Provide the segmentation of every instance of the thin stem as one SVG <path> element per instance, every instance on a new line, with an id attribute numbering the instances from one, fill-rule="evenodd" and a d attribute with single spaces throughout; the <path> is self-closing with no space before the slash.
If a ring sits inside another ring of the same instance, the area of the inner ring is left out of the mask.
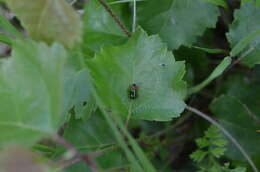
<path id="1" fill-rule="evenodd" d="M 98 0 L 100 3 L 106 10 L 111 16 L 114 20 L 119 26 L 124 33 L 129 37 L 131 37 L 131 33 L 128 31 L 126 27 L 114 13 L 107 3 L 103 0 Z"/>
<path id="2" fill-rule="evenodd" d="M 254 171 L 255 172 L 259 172 L 257 168 L 252 160 L 248 154 L 244 149 L 238 142 L 225 128 L 221 126 L 218 122 L 211 118 L 207 115 L 200 111 L 192 107 L 188 106 L 186 106 L 186 109 L 201 117 L 205 119 L 217 127 L 222 131 L 224 135 L 226 135 L 229 140 L 236 146 L 245 158 L 251 166 Z"/>
<path id="3" fill-rule="evenodd" d="M 81 160 L 82 161 L 89 166 L 92 172 L 98 172 L 96 163 L 94 162 L 90 156 L 86 154 L 82 154 L 79 152 L 77 150 L 74 146 L 69 143 L 62 137 L 58 135 L 54 135 L 53 137 L 54 141 L 62 145 L 67 149 L 75 155 L 73 156 L 80 158 Z"/>
<path id="4" fill-rule="evenodd" d="M 72 0 L 70 3 L 71 7 L 74 3 L 76 3 L 77 0 Z"/>
<path id="5" fill-rule="evenodd" d="M 128 124 L 131 118 L 132 112 L 132 107 L 133 103 L 131 101 L 130 104 L 127 117 L 125 126 L 127 127 L 125 128 L 128 128 Z"/>
<path id="6" fill-rule="evenodd" d="M 225 71 L 224 73 L 228 72 L 228 71 L 236 65 L 241 62 L 241 60 L 245 58 L 246 56 L 247 58 L 247 55 L 251 53 L 256 47 L 257 46 L 253 46 L 246 51 L 238 58 L 231 64 L 230 65 Z"/>
<path id="7" fill-rule="evenodd" d="M 132 32 L 135 32 L 136 24 L 136 0 L 134 0 L 133 3 L 133 19 L 132 28 Z"/>
<path id="8" fill-rule="evenodd" d="M 78 158 L 74 158 L 70 160 L 67 160 L 69 161 L 59 163 L 59 165 L 60 167 L 56 169 L 55 168 L 53 172 L 58 172 L 62 171 L 62 170 L 67 168 L 68 167 L 69 167 L 74 164 L 81 161 L 82 160 Z"/>
<path id="9" fill-rule="evenodd" d="M 182 116 L 178 121 L 169 127 L 152 135 L 146 136 L 143 138 L 138 139 L 138 141 L 143 141 L 143 140 L 155 138 L 160 136 L 174 129 L 187 120 L 191 115 L 189 114 Z"/>

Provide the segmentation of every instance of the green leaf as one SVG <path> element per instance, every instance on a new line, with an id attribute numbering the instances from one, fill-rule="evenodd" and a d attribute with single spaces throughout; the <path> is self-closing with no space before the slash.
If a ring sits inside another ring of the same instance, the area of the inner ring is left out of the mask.
<path id="1" fill-rule="evenodd" d="M 61 43 L 67 47 L 72 47 L 76 42 L 80 40 L 81 36 L 81 23 L 79 15 L 74 11 L 72 7 L 67 4 L 64 0 L 39 0 L 35 1 L 27 0 L 8 0 L 7 3 L 10 8 L 12 12 L 14 12 L 21 21 L 23 25 L 29 34 L 33 39 L 38 40 L 44 41 L 49 44 L 53 43 L 53 42 L 57 41 Z"/>
<path id="2" fill-rule="evenodd" d="M 204 138 L 198 138 L 200 139 L 196 139 L 196 143 L 199 148 L 202 148 L 210 146 L 210 141 L 209 143 L 208 139 Z"/>
<path id="3" fill-rule="evenodd" d="M 99 51 L 102 46 L 105 45 L 118 45 L 124 43 L 127 39 L 127 37 L 122 31 L 118 25 L 111 16 L 106 10 L 98 1 L 94 0 L 95 1 L 90 1 L 86 3 L 84 15 L 84 37 L 83 35 L 84 42 L 83 46 L 84 52 L 91 56 L 94 54 L 92 53 Z M 119 13 L 122 11 L 123 7 L 119 5 L 115 7 L 112 7 L 113 11 L 116 12 L 123 22 L 122 18 L 124 17 Z"/>
<path id="4" fill-rule="evenodd" d="M 211 150 L 212 155 L 216 157 L 217 158 L 219 158 L 224 155 L 224 154 L 226 150 L 226 148 L 221 147 L 217 147 L 212 149 Z"/>
<path id="5" fill-rule="evenodd" d="M 97 164 L 104 169 L 112 168 L 116 166 L 120 166 L 125 165 L 128 163 L 122 153 L 121 150 L 117 149 L 117 145 L 115 145 L 115 140 L 112 131 L 100 112 L 98 111 L 93 115 L 92 115 L 90 119 L 86 121 L 73 119 L 69 122 L 67 127 L 65 128 L 64 137 L 68 142 L 72 144 L 81 152 L 87 152 L 94 151 L 105 152 L 96 159 Z M 74 165 L 70 170 L 75 168 Z M 80 167 L 80 164 L 76 165 Z"/>
<path id="6" fill-rule="evenodd" d="M 158 6 L 158 0 L 149 0 L 138 7 L 139 11 L 138 16 L 139 21 L 142 27 L 150 33 L 153 34 L 159 34 L 164 41 L 168 44 L 169 48 L 173 49 L 177 49 L 182 45 L 191 46 L 196 40 L 197 36 L 201 36 L 207 28 L 211 28 L 215 27 L 219 13 L 218 8 L 212 4 L 205 2 L 201 0 L 161 0 Z"/>
<path id="7" fill-rule="evenodd" d="M 185 95 L 185 82 L 181 81 L 185 72 L 185 67 L 183 62 L 176 62 L 172 54 L 167 50 L 165 45 L 161 43 L 161 41 L 158 36 L 149 36 L 143 31 L 139 29 L 125 45 L 117 47 L 106 47 L 99 52 L 94 59 L 88 61 L 88 65 L 90 70 L 90 74 L 94 82 L 94 88 L 97 95 L 106 107 L 106 108 L 125 116 L 130 113 L 134 118 L 150 120 L 165 121 L 171 120 L 174 117 L 178 117 L 180 113 L 184 110 L 185 106 L 183 99 Z M 137 85 L 138 96 L 134 99 L 130 99 L 129 94 L 129 87 L 134 84 Z"/>
<path id="8" fill-rule="evenodd" d="M 246 172 L 248 170 L 246 168 L 242 167 L 237 167 L 234 169 L 230 170 L 230 172 Z"/>
<path id="9" fill-rule="evenodd" d="M 257 121 L 252 117 L 248 108 L 237 99 L 228 95 L 222 95 L 213 101 L 210 107 L 211 110 L 216 116 L 222 125 L 231 133 L 233 137 L 237 139 L 244 148 L 255 162 L 256 166 L 258 163 L 258 168 L 260 167 L 259 164 L 260 161 L 259 156 L 260 148 L 259 150 L 260 139 L 260 135 L 256 131 L 259 127 Z M 233 145 L 229 144 L 227 150 L 227 156 L 234 160 L 244 161 L 244 159 L 241 155 L 236 149 Z"/>
<path id="10" fill-rule="evenodd" d="M 66 73 L 65 86 L 64 112 L 65 114 L 69 112 L 72 109 L 75 114 L 76 119 L 82 118 L 87 119 L 89 118 L 92 113 L 96 108 L 96 104 L 94 99 L 91 93 L 91 88 L 88 70 L 84 69 L 78 71 L 72 67 L 71 66 L 72 69 Z"/>
<path id="11" fill-rule="evenodd" d="M 232 49 L 230 53 L 230 55 L 234 57 L 235 56 L 236 56 L 244 50 L 258 35 L 259 37 L 260 31 L 260 29 L 259 29 L 255 31 L 251 33 L 250 33 L 245 37 L 238 42 Z"/>
<path id="12" fill-rule="evenodd" d="M 254 2 L 256 6 L 260 6 L 260 0 L 241 0 L 241 3 L 242 5 L 249 2 Z"/>
<path id="13" fill-rule="evenodd" d="M 191 88 L 189 93 L 191 94 L 195 93 L 199 91 L 206 86 L 212 81 L 223 73 L 226 68 L 231 64 L 231 58 L 229 57 L 227 57 L 222 60 L 222 61 L 214 70 L 210 75 L 208 78 L 198 85 Z"/>
<path id="14" fill-rule="evenodd" d="M 228 4 L 227 6 L 226 0 L 202 0 L 219 6 L 221 6 L 226 9 L 228 9 Z"/>
<path id="15" fill-rule="evenodd" d="M 0 42 L 5 43 L 9 45 L 13 44 L 12 43 L 12 40 L 8 37 L 2 34 L 0 34 Z"/>
<path id="16" fill-rule="evenodd" d="M 233 56 L 238 54 L 239 53 L 247 46 L 249 50 L 252 49 L 242 60 L 243 64 L 248 65 L 246 66 L 252 67 L 256 64 L 260 64 L 259 52 L 260 54 L 260 37 L 259 33 L 260 27 L 260 22 L 258 19 L 260 15 L 260 7 L 258 6 L 253 5 L 255 4 L 248 2 L 250 3 L 245 3 L 240 9 L 235 11 L 234 17 L 235 19 L 231 25 L 230 26 L 229 32 L 227 35 L 228 40 L 233 48 L 231 52 Z"/>
<path id="17" fill-rule="evenodd" d="M 190 156 L 191 159 L 196 162 L 200 162 L 203 161 L 203 160 L 208 153 L 208 152 L 200 150 L 196 150 L 198 151 L 193 152 Z"/>
<path id="18" fill-rule="evenodd" d="M 76 147 L 81 151 L 86 151 L 97 150 L 101 148 L 107 147 L 114 144 L 115 143 L 114 138 L 109 126 L 106 122 L 105 120 L 100 113 L 96 113 L 96 114 L 91 116 L 90 120 L 85 121 L 81 119 L 71 119 L 64 131 L 64 137 L 68 142 L 72 144 Z"/>
<path id="19" fill-rule="evenodd" d="M 63 91 L 63 73 L 67 55 L 65 49 L 61 46 L 55 43 L 51 48 L 42 43 L 38 44 L 29 40 L 18 40 L 13 42 L 13 54 L 10 58 L 1 60 L 0 73 L 0 128 L 1 132 L 0 139 L 0 147 L 10 144 L 21 144 L 26 146 L 30 146 L 39 140 L 44 135 L 56 132 L 61 120 Z"/>

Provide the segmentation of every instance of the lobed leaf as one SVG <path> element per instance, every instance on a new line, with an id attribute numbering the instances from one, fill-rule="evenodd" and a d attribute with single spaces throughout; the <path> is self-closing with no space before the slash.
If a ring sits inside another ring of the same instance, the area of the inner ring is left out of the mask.
<path id="1" fill-rule="evenodd" d="M 86 4 L 85 8 L 84 17 L 84 33 L 83 38 L 84 42 L 83 47 L 84 52 L 91 56 L 96 52 L 100 50 L 101 47 L 108 44 L 109 45 L 118 45 L 123 43 L 127 40 L 127 36 L 122 31 L 118 25 L 111 16 L 98 1 L 94 0 L 95 1 L 90 1 Z M 121 19 L 123 18 L 122 14 L 120 14 L 123 8 L 122 5 L 119 5 L 115 7 L 111 7 L 114 12 L 116 12 Z"/>
<path id="2" fill-rule="evenodd" d="M 117 47 L 107 47 L 103 49 L 96 55 L 94 59 L 88 61 L 88 66 L 90 70 L 90 74 L 94 82 L 94 90 L 99 98 L 106 107 L 106 108 L 125 116 L 130 113 L 135 118 L 150 120 L 165 121 L 170 120 L 174 117 L 178 117 L 180 113 L 184 110 L 185 104 L 183 100 L 185 96 L 185 82 L 181 81 L 185 72 L 185 67 L 183 62 L 176 62 L 172 54 L 167 50 L 165 46 L 157 36 L 149 36 L 142 30 L 138 30 L 125 45 Z M 130 99 L 129 94 L 129 87 L 135 83 L 137 86 L 138 96 L 134 99 Z"/>
<path id="3" fill-rule="evenodd" d="M 18 40 L 13 42 L 13 54 L 10 58 L 1 60 L 0 73 L 0 128 L 1 132 L 0 139 L 0 147 L 11 144 L 21 144 L 26 146 L 30 146 L 36 142 L 42 137 L 48 134 L 54 133 L 57 129 L 60 123 L 63 105 L 63 85 L 64 65 L 66 61 L 67 54 L 64 48 L 58 44 L 54 44 L 51 48 L 42 43 L 37 44 L 36 42 L 28 40 Z"/>
<path id="4" fill-rule="evenodd" d="M 149 0 L 138 7 L 139 10 L 138 14 L 139 18 L 139 22 L 143 28 L 152 34 L 159 34 L 163 40 L 168 44 L 169 48 L 173 49 L 177 49 L 182 45 L 191 46 L 196 40 L 197 36 L 201 36 L 207 28 L 211 28 L 215 27 L 219 13 L 218 8 L 212 4 L 206 2 L 202 0 L 161 0 L 159 6 L 157 0 Z"/>

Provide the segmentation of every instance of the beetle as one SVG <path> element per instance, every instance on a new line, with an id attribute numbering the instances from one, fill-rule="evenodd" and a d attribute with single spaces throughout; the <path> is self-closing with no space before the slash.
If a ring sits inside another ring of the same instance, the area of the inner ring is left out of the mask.
<path id="1" fill-rule="evenodd" d="M 137 84 L 134 83 L 132 84 L 128 87 L 128 95 L 129 99 L 133 100 L 137 98 L 138 96 L 138 92 L 139 86 L 138 88 Z"/>

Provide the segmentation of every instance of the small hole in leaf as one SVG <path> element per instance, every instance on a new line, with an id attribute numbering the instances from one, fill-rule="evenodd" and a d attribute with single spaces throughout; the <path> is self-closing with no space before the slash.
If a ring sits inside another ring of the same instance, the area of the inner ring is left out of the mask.
<path id="1" fill-rule="evenodd" d="M 163 63 L 161 64 L 160 65 L 160 66 L 165 67 L 167 65 Z"/>

